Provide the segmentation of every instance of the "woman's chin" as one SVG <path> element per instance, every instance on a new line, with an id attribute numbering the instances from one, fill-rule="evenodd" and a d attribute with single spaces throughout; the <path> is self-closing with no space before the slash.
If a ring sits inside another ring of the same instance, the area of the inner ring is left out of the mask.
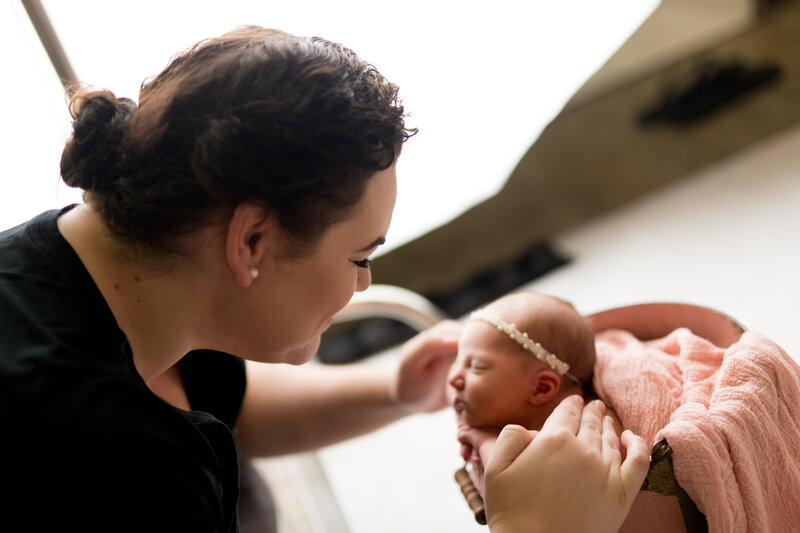
<path id="1" fill-rule="evenodd" d="M 299 347 L 287 354 L 287 357 L 284 363 L 295 365 L 302 365 L 312 360 L 317 353 L 319 349 L 321 341 L 321 337 L 319 335 L 303 346 Z"/>
<path id="2" fill-rule="evenodd" d="M 270 364 L 278 364 L 301 365 L 306 363 L 313 359 L 319 349 L 320 341 L 320 337 L 318 336 L 302 345 L 296 345 L 273 350 L 268 352 L 255 350 L 247 354 L 238 354 L 245 359 Z"/>

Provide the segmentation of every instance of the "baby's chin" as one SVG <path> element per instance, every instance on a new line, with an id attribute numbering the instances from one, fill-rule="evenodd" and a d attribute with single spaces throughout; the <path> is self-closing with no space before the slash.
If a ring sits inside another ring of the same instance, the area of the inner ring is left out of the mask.
<path id="1" fill-rule="evenodd" d="M 459 423 L 472 427 L 482 427 L 486 421 L 484 417 L 474 410 L 468 403 L 461 401 L 456 401 L 452 407 L 455 413 Z"/>
<path id="2" fill-rule="evenodd" d="M 461 410 L 456 410 L 457 418 L 459 425 L 464 425 L 473 428 L 495 427 L 486 420 L 465 409 Z"/>
<path id="3" fill-rule="evenodd" d="M 483 415 L 474 411 L 467 402 L 460 400 L 456 400 L 450 404 L 456 415 L 459 426 L 464 425 L 475 428 L 501 428 L 506 425 L 505 421 Z"/>

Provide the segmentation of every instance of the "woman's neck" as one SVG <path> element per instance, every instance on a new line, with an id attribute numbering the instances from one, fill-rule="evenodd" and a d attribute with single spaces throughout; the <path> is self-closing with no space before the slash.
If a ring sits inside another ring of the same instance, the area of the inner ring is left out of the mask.
<path id="1" fill-rule="evenodd" d="M 148 267 L 145 261 L 132 260 L 129 253 L 123 253 L 123 248 L 111 235 L 97 214 L 88 206 L 82 204 L 62 215 L 58 221 L 59 230 L 77 254 L 100 291 L 131 347 L 136 368 L 146 382 L 173 366 L 180 358 L 193 348 L 194 338 L 192 325 L 196 322 L 191 311 L 200 291 L 183 281 L 181 269 L 162 271 Z"/>

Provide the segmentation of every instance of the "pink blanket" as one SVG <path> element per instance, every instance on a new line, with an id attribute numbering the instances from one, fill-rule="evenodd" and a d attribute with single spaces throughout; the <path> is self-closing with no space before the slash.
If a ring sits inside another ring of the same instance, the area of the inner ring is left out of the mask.
<path id="1" fill-rule="evenodd" d="M 673 449 L 673 462 L 676 479 L 705 515 L 711 532 L 783 532 L 800 530 L 800 366 L 772 341 L 755 332 L 745 332 L 739 341 L 727 349 L 717 347 L 682 327 L 661 339 L 641 343 L 626 331 L 610 330 L 597 334 L 598 353 L 594 385 L 599 396 L 616 411 L 625 427 L 644 437 L 650 445 L 665 437 Z"/>

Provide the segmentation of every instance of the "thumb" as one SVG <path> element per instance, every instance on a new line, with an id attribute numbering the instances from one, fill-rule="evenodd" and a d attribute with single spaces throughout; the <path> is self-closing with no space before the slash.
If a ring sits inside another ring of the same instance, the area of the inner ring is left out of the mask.
<path id="1" fill-rule="evenodd" d="M 518 425 L 508 425 L 503 428 L 498 437 L 485 469 L 487 475 L 499 473 L 507 469 L 530 443 L 534 439 L 534 434 L 530 432 L 523 427 Z"/>

